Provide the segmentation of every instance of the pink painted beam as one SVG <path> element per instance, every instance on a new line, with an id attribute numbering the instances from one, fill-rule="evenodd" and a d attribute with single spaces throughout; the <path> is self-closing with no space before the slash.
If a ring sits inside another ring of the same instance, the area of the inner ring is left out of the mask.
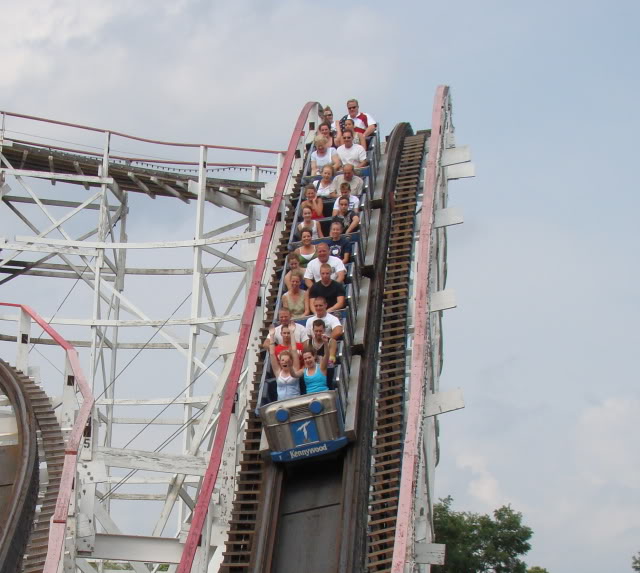
<path id="1" fill-rule="evenodd" d="M 212 149 L 239 151 L 272 154 L 280 154 L 284 151 L 253 148 L 249 148 L 208 144 L 193 143 L 171 142 L 150 139 L 95 127 L 55 120 L 34 116 L 5 111 L 0 110 L 0 114 L 7 116 L 68 127 L 101 133 L 106 133 L 132 140 L 160 145 L 180 147 L 198 148 L 203 146 Z"/>
<path id="2" fill-rule="evenodd" d="M 77 352 L 75 348 L 29 306 L 15 303 L 4 303 L 0 302 L 0 306 L 5 306 L 19 308 L 28 315 L 59 345 L 63 348 L 72 371 L 77 385 L 83 397 L 83 402 L 65 446 L 65 456 L 58 498 L 51 522 L 47 555 L 44 567 L 44 573 L 56 573 L 62 552 L 64 542 L 68 510 L 76 472 L 77 456 L 84 430 L 89 419 L 95 400 L 81 368 Z"/>
<path id="3" fill-rule="evenodd" d="M 416 275 L 415 291 L 416 295 L 414 316 L 415 322 L 410 374 L 409 405 L 403 451 L 399 502 L 391 573 L 403 573 L 413 518 L 413 502 L 415 490 L 415 476 L 418 458 L 424 384 L 426 379 L 425 366 L 425 357 L 429 350 L 430 337 L 427 329 L 429 310 L 429 276 L 428 272 L 431 256 L 431 239 L 434 203 L 437 181 L 437 171 L 442 149 L 442 120 L 449 90 L 448 86 L 438 86 L 433 107 L 429 154 L 427 162 L 419 236 L 419 250 L 417 254 L 418 268 Z"/>
<path id="4" fill-rule="evenodd" d="M 249 344 L 249 340 L 262 279 L 268 257 L 277 217 L 297 148 L 310 112 L 316 104 L 309 102 L 303 107 L 294 129 L 276 186 L 274 197 L 267 217 L 245 308 L 242 316 L 238 344 L 224 390 L 223 400 L 209 463 L 195 507 L 190 528 L 177 573 L 190 573 L 211 497 L 218 474 L 235 396 Z"/>

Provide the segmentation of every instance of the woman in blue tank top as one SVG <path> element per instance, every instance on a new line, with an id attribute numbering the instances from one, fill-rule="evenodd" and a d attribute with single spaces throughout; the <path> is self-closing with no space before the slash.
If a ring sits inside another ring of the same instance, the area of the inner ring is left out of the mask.
<path id="1" fill-rule="evenodd" d="M 303 359 L 304 369 L 303 374 L 307 393 L 311 393 L 325 391 L 329 390 L 327 383 L 327 368 L 329 357 L 328 342 L 328 338 L 325 334 L 324 339 L 324 353 L 319 362 L 317 362 L 317 352 L 313 347 L 307 346 L 303 351 Z"/>

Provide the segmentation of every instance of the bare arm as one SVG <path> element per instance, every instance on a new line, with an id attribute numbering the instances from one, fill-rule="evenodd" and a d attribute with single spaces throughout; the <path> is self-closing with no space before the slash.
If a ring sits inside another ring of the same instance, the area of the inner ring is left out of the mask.
<path id="1" fill-rule="evenodd" d="M 311 162 L 311 175 L 316 175 L 319 173 L 317 165 L 317 161 L 312 159 Z"/>
<path id="2" fill-rule="evenodd" d="M 356 229 L 357 229 L 360 223 L 360 219 L 359 216 L 355 215 L 352 219 L 350 224 L 348 228 L 345 232 L 347 234 L 351 233 Z"/>
<path id="3" fill-rule="evenodd" d="M 323 345 L 324 351 L 319 365 L 321 371 L 323 375 L 327 376 L 327 370 L 330 351 L 329 353 L 328 343 L 329 337 L 323 335 L 324 344 Z"/>
<path id="4" fill-rule="evenodd" d="M 307 290 L 303 292 L 304 300 L 304 308 L 305 316 L 307 316 L 311 315 L 310 309 L 310 305 L 309 290 Z"/>
<path id="5" fill-rule="evenodd" d="M 366 129 L 364 133 L 364 137 L 368 137 L 372 135 L 376 129 L 378 124 L 372 123 Z"/>
<path id="6" fill-rule="evenodd" d="M 317 197 L 315 200 L 315 203 L 313 207 L 317 215 L 323 216 L 323 209 L 324 207 L 322 199 Z"/>
<path id="7" fill-rule="evenodd" d="M 284 281 L 288 291 L 289 290 L 291 289 L 290 278 L 291 280 L 291 272 L 290 270 L 285 274 Z"/>
<path id="8" fill-rule="evenodd" d="M 331 333 L 331 338 L 335 340 L 339 339 L 343 334 L 343 329 L 341 325 L 339 325 L 334 328 L 333 329 Z"/>
<path id="9" fill-rule="evenodd" d="M 275 344 L 273 340 L 273 336 L 274 332 L 273 327 L 270 328 L 270 333 L 265 342 L 269 352 L 271 365 L 273 371 L 276 377 L 280 374 L 280 366 L 277 359 L 275 352 Z"/>
<path id="10" fill-rule="evenodd" d="M 316 228 L 317 232 L 319 238 L 323 238 L 324 236 L 321 225 L 320 224 L 318 221 L 315 221 Z"/>
<path id="11" fill-rule="evenodd" d="M 342 166 L 342 163 L 339 156 L 337 152 L 333 154 L 332 158 L 332 162 L 336 172 L 339 171 Z"/>
<path id="12" fill-rule="evenodd" d="M 336 279 L 335 279 L 337 282 L 344 283 L 345 278 L 346 274 L 346 271 L 338 271 L 336 274 Z"/>
<path id="13" fill-rule="evenodd" d="M 337 296 L 336 304 L 330 308 L 327 309 L 328 312 L 332 312 L 334 311 L 341 310 L 345 305 L 345 296 Z"/>
<path id="14" fill-rule="evenodd" d="M 295 335 L 295 329 L 290 327 L 291 336 L 290 337 L 290 347 L 289 349 L 293 360 L 292 375 L 297 378 L 301 377 L 304 373 L 300 366 L 300 362 L 298 350 L 296 346 Z"/>

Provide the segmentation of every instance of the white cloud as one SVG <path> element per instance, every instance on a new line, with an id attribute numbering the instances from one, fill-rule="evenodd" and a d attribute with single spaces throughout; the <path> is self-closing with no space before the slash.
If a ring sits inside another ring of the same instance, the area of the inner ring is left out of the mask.
<path id="1" fill-rule="evenodd" d="M 498 481 L 491 473 L 488 468 L 489 463 L 486 457 L 476 453 L 462 453 L 456 456 L 456 464 L 459 469 L 469 469 L 473 475 L 468 484 L 468 492 L 471 497 L 482 504 L 488 509 L 492 510 L 504 504 L 504 496 L 502 495 Z"/>

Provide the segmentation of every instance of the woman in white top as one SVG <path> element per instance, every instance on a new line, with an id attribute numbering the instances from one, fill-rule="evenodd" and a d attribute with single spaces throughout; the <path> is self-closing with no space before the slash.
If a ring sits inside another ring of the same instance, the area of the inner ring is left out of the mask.
<path id="1" fill-rule="evenodd" d="M 313 220 L 312 216 L 313 212 L 309 206 L 303 206 L 302 211 L 303 220 L 298 226 L 298 234 L 301 236 L 303 229 L 307 228 L 312 231 L 312 239 L 316 239 L 324 237 L 321 226 L 318 220 Z"/>
<path id="2" fill-rule="evenodd" d="M 311 230 L 307 228 L 303 228 L 301 232 L 301 246 L 297 248 L 293 253 L 297 256 L 301 267 L 306 268 L 308 262 L 316 258 L 317 257 L 316 246 L 312 242 L 312 235 Z"/>
<path id="3" fill-rule="evenodd" d="M 282 400 L 300 395 L 300 387 L 298 377 L 295 375 L 299 369 L 299 359 L 297 350 L 291 342 L 291 348 L 282 350 L 276 358 L 275 349 L 275 329 L 272 324 L 269 330 L 268 342 L 270 358 L 272 369 L 276 377 L 277 393 L 278 400 Z M 289 341 L 293 341 L 294 337 L 292 335 Z"/>
<path id="4" fill-rule="evenodd" d="M 366 138 L 363 137 L 361 133 L 355 131 L 355 125 L 353 119 L 347 118 L 344 123 L 344 129 L 351 129 L 354 135 L 353 142 L 355 144 L 360 144 L 366 152 L 367 148 Z M 337 146 L 343 145 L 344 142 L 342 138 L 342 130 L 338 121 L 338 133 L 334 141 L 339 145 Z"/>
<path id="5" fill-rule="evenodd" d="M 323 166 L 321 174 L 323 178 L 313 183 L 316 187 L 318 197 L 325 198 L 333 198 L 338 196 L 333 182 L 335 171 L 332 164 Z"/>
<path id="6" fill-rule="evenodd" d="M 332 164 L 336 170 L 340 169 L 342 164 L 335 148 L 331 147 L 328 147 L 328 142 L 326 138 L 320 135 L 315 137 L 314 142 L 316 149 L 311 155 L 311 175 L 317 175 L 320 173 L 320 169 L 325 165 Z"/>

